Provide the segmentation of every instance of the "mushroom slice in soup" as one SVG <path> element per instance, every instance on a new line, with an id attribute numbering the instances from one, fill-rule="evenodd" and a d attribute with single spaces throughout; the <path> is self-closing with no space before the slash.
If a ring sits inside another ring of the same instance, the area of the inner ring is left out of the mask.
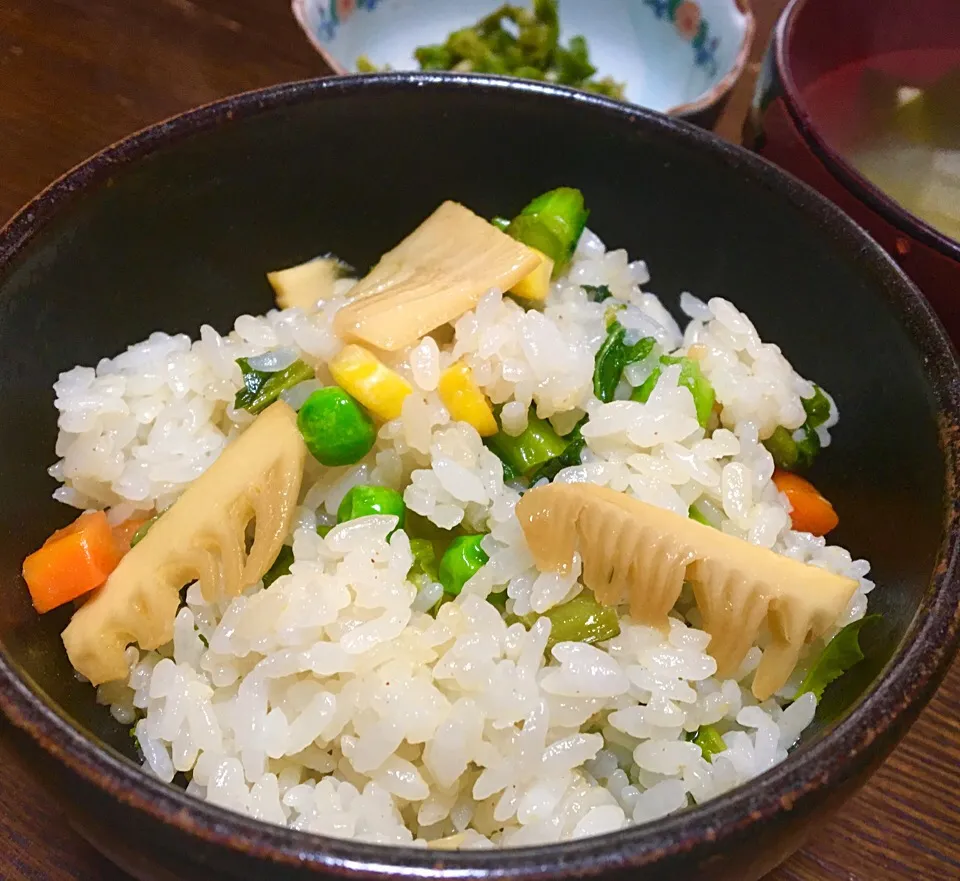
<path id="1" fill-rule="evenodd" d="M 572 566 L 575 551 L 581 553 L 584 583 L 604 606 L 629 604 L 631 616 L 648 625 L 663 627 L 686 579 L 692 583 L 704 630 L 712 636 L 707 651 L 717 660 L 719 677 L 733 675 L 766 622 L 771 636 L 752 685 L 754 696 L 763 701 L 784 685 L 795 667 L 804 644 L 823 635 L 845 610 L 856 589 L 856 581 L 783 556 L 677 514 L 604 487 L 582 484 L 549 484 L 526 492 L 515 509 L 538 568 L 545 571 L 561 571 Z"/>
<path id="2" fill-rule="evenodd" d="M 515 240 L 460 204 L 448 200 L 396 247 L 384 255 L 372 271 L 350 291 L 352 302 L 340 310 L 334 318 L 334 328 L 339 335 L 349 341 L 365 343 L 386 351 L 397 351 L 409 345 L 431 331 L 454 320 L 475 306 L 483 295 L 495 288 L 505 292 L 540 266 L 544 258 L 537 251 Z"/>
<path id="3" fill-rule="evenodd" d="M 260 415 L 152 526 L 123 559 L 100 590 L 76 612 L 62 636 L 72 666 L 94 684 L 127 677 L 124 651 L 131 642 L 150 650 L 171 640 L 182 586 L 197 579 L 206 600 L 233 597 L 259 581 L 272 564 L 290 530 L 299 493 L 306 450 L 297 425 L 295 412 L 286 404 L 278 401 Z M 255 535 L 248 553 L 246 541 L 247 526 L 255 519 Z"/>

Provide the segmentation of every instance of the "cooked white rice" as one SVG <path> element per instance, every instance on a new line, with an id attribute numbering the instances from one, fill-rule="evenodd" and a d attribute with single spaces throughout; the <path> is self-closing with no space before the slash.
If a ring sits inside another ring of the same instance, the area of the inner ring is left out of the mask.
<path id="1" fill-rule="evenodd" d="M 120 722 L 133 725 L 149 771 L 166 782 L 185 771 L 196 796 L 273 823 L 327 835 L 385 843 L 472 847 L 509 846 L 566 840 L 648 821 L 716 796 L 779 763 L 814 716 L 813 694 L 788 703 L 804 671 L 804 663 L 777 697 L 758 705 L 748 688 L 762 648 L 753 647 L 734 679 L 719 680 L 691 597 L 682 596 L 667 635 L 623 617 L 619 636 L 603 644 L 560 643 L 545 655 L 550 621 L 508 624 L 486 596 L 505 587 L 513 615 L 545 611 L 579 592 L 577 577 L 538 573 L 512 510 L 520 496 L 472 426 L 451 422 L 435 391 L 442 368 L 463 356 L 492 401 L 503 404 L 504 430 L 522 432 L 530 403 L 564 434 L 587 412 L 583 464 L 561 471 L 556 480 L 597 482 L 685 515 L 693 501 L 725 532 L 853 578 L 861 585 L 837 628 L 865 614 L 869 564 L 818 538 L 791 530 L 787 503 L 772 484 L 773 459 L 760 442 L 778 425 L 797 429 L 806 419 L 800 400 L 813 388 L 729 301 L 682 296 L 680 305 L 691 319 L 682 332 L 654 295 L 644 291 L 648 270 L 586 232 L 568 275 L 554 286 L 544 311 L 526 311 L 494 291 L 457 322 L 455 341 L 441 346 L 429 337 L 394 362 L 416 386 L 399 419 L 381 426 L 375 450 L 354 467 L 308 468 L 293 541 L 295 560 L 289 575 L 224 604 L 208 605 L 193 585 L 176 619 L 174 642 L 155 652 L 129 648 L 130 682 L 101 686 L 99 696 Z M 341 345 L 328 327 L 342 297 L 309 316 L 296 309 L 239 318 L 228 337 L 203 326 L 199 340 L 157 333 L 113 359 L 64 372 L 55 386 L 60 425 L 57 499 L 79 507 L 109 508 L 112 521 L 170 504 L 253 418 L 231 406 L 242 377 L 234 359 L 278 351 L 276 364 L 295 356 L 320 364 Z M 445 528 L 461 523 L 490 532 L 483 545 L 491 558 L 457 598 L 430 616 L 440 585 L 415 586 L 405 579 L 412 560 L 408 538 L 391 517 L 370 517 L 342 524 L 320 538 L 317 523 L 331 523 L 347 489 L 362 482 L 402 489 L 407 506 Z M 722 405 L 719 427 L 705 435 L 676 367 L 666 369 L 647 403 L 597 401 L 592 390 L 593 359 L 605 335 L 605 312 L 614 301 L 625 305 L 618 318 L 633 335 L 657 338 L 655 357 L 628 370 L 629 384 L 642 384 L 660 353 L 700 346 L 701 366 Z M 708 762 L 685 736 L 707 723 L 718 727 L 728 748 Z M 607 284 L 616 298 L 600 305 L 587 299 L 580 284 Z M 835 409 L 820 438 L 827 445 Z"/>

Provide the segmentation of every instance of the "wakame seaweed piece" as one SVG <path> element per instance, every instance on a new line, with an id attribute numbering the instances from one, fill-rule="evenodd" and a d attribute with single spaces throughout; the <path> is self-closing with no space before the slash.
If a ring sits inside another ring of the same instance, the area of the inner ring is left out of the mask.
<path id="1" fill-rule="evenodd" d="M 635 343 L 628 345 L 625 341 L 626 329 L 617 322 L 609 327 L 607 335 L 596 356 L 593 380 L 594 394 L 601 402 L 608 403 L 613 400 L 624 370 L 627 365 L 641 361 L 650 355 L 656 342 L 652 337 L 642 338 Z"/>
<path id="2" fill-rule="evenodd" d="M 613 296 L 608 286 L 604 285 L 581 285 L 582 289 L 591 300 L 598 303 L 603 302 Z"/>
<path id="3" fill-rule="evenodd" d="M 239 358 L 235 360 L 242 372 L 244 387 L 236 393 L 234 404 L 236 409 L 243 409 L 255 415 L 261 412 L 277 400 L 282 392 L 295 386 L 302 382 L 315 378 L 314 368 L 299 359 L 282 370 L 272 372 L 262 371 L 252 368 L 246 358 Z"/>
<path id="4" fill-rule="evenodd" d="M 863 627 L 881 620 L 882 616 L 878 614 L 871 614 L 849 624 L 840 630 L 825 647 L 802 681 L 793 700 L 810 691 L 820 701 L 826 688 L 845 674 L 865 658 L 859 643 L 860 634 Z"/>

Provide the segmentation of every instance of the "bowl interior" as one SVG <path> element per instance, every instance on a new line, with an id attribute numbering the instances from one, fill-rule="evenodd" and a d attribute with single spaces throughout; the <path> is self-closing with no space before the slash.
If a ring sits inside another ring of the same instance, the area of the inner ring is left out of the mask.
<path id="1" fill-rule="evenodd" d="M 627 99 L 635 103 L 664 112 L 696 101 L 720 83 L 735 68 L 748 35 L 748 17 L 733 0 L 608 0 L 601 4 L 588 0 L 562 0 L 560 7 L 562 42 L 579 33 L 587 38 L 593 64 L 598 68 L 598 76 L 610 76 L 626 84 Z M 401 70 L 418 69 L 413 51 L 423 44 L 443 43 L 449 33 L 469 25 L 495 10 L 500 4 L 486 0 L 461 0 L 455 4 L 440 0 L 383 0 L 373 3 L 339 3 L 334 0 L 295 0 L 294 9 L 307 32 L 336 68 L 344 72 L 355 70 L 358 56 L 367 55 L 376 65 Z"/>
<path id="2" fill-rule="evenodd" d="M 819 459 L 812 478 L 838 508 L 842 523 L 832 539 L 871 561 L 878 586 L 870 607 L 884 615 L 886 630 L 861 679 L 838 703 L 838 716 L 848 711 L 906 635 L 931 584 L 944 522 L 945 462 L 939 441 L 940 415 L 920 346 L 903 320 L 904 283 L 865 240 L 854 239 L 837 216 L 777 172 L 691 128 L 592 99 L 542 94 L 532 87 L 447 79 L 383 77 L 292 87 L 266 108 L 251 99 L 179 122 L 176 138 L 155 132 L 83 170 L 93 184 L 74 197 L 75 181 L 58 188 L 0 239 L 0 448 L 0 519 L 6 525 L 0 545 L 0 658 L 72 724 L 128 756 L 133 753 L 126 730 L 94 703 L 94 690 L 75 681 L 58 638 L 67 614 L 34 615 L 19 574 L 22 558 L 75 513 L 51 500 L 56 422 L 51 387 L 60 371 L 116 353 L 156 329 L 195 335 L 204 322 L 225 332 L 239 313 L 265 311 L 274 304 L 263 272 L 330 250 L 357 267 L 367 267 L 446 198 L 458 199 L 485 216 L 514 213 L 535 193 L 563 184 L 581 187 L 592 212 L 590 226 L 606 241 L 648 261 L 654 290 L 674 312 L 681 291 L 728 298 L 751 315 L 763 337 L 779 343 L 798 369 L 833 393 L 842 412 L 833 447 Z M 939 332 L 922 306 L 913 305 L 916 332 L 939 341 Z M 151 149 L 151 136 L 163 141 L 153 153 L 128 164 L 123 159 Z M 531 133 L 539 144 L 563 144 L 563 149 L 530 150 Z M 816 742 L 832 725 L 825 722 L 807 737 Z M 48 213 L 50 217 L 22 243 L 21 236 Z"/>

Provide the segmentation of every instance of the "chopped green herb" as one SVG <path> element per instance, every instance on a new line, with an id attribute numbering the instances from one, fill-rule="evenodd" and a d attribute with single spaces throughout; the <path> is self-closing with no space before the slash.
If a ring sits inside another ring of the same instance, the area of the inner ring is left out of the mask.
<path id="1" fill-rule="evenodd" d="M 204 647 L 205 648 L 209 648 L 209 643 L 207 639 L 203 634 L 198 631 L 197 634 L 198 638 Z"/>
<path id="2" fill-rule="evenodd" d="M 838 632 L 825 647 L 819 657 L 804 678 L 797 692 L 796 698 L 810 691 L 820 701 L 827 686 L 838 679 L 862 660 L 864 656 L 859 643 L 860 632 L 864 626 L 880 620 L 880 614 L 871 614 L 847 625 Z"/>
<path id="3" fill-rule="evenodd" d="M 333 526 L 329 524 L 317 524 L 316 531 L 319 536 L 324 537 L 330 532 Z"/>
<path id="4" fill-rule="evenodd" d="M 681 368 L 678 384 L 687 388 L 693 396 L 698 421 L 702 428 L 707 426 L 715 401 L 715 393 L 712 386 L 702 373 L 698 362 L 690 358 L 663 355 L 660 360 L 663 366 L 679 364 Z M 642 385 L 634 389 L 630 399 L 644 403 L 649 399 L 663 371 L 658 366 Z"/>
<path id="5" fill-rule="evenodd" d="M 234 405 L 236 409 L 243 409 L 254 414 L 260 413 L 279 398 L 282 392 L 295 386 L 302 382 L 315 378 L 314 368 L 299 359 L 283 370 L 272 372 L 261 371 L 250 367 L 248 359 L 239 357 L 236 361 L 242 371 L 244 387 L 236 393 Z"/>
<path id="6" fill-rule="evenodd" d="M 263 584 L 265 588 L 270 586 L 279 578 L 290 573 L 290 568 L 294 560 L 293 549 L 288 545 L 283 545 L 276 559 L 267 572 L 263 576 Z"/>
<path id="7" fill-rule="evenodd" d="M 557 0 L 534 0 L 532 9 L 510 4 L 504 4 L 469 27 L 451 32 L 443 44 L 426 45 L 417 48 L 414 54 L 421 70 L 454 70 L 504 74 L 528 79 L 552 81 L 620 99 L 624 98 L 624 85 L 608 77 L 593 79 L 597 71 L 590 60 L 587 42 L 582 36 L 573 36 L 566 47 L 561 45 Z M 373 72 L 378 69 L 364 55 L 356 61 L 359 72 Z"/>
<path id="8" fill-rule="evenodd" d="M 600 400 L 606 403 L 612 401 L 626 365 L 645 360 L 653 350 L 656 341 L 650 337 L 643 338 L 631 345 L 625 343 L 626 329 L 616 321 L 610 326 L 607 335 L 596 356 L 593 380 L 594 395 Z"/>
<path id="9" fill-rule="evenodd" d="M 595 302 L 602 302 L 613 296 L 607 285 L 581 285 L 582 290 Z"/>
<path id="10" fill-rule="evenodd" d="M 712 762 L 713 756 L 726 750 L 726 745 L 722 737 L 714 726 L 710 725 L 702 725 L 692 738 L 692 742 L 700 748 L 702 756 L 707 762 Z"/>

